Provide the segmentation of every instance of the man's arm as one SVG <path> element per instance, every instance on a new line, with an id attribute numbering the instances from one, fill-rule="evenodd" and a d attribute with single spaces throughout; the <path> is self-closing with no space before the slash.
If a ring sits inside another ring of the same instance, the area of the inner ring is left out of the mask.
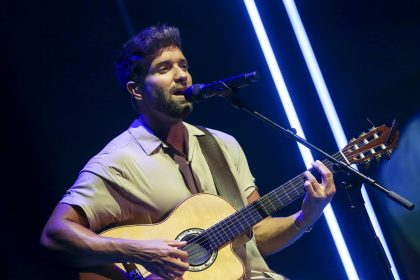
<path id="1" fill-rule="evenodd" d="M 184 242 L 156 240 L 129 240 L 103 237 L 95 233 L 88 229 L 88 223 L 85 217 L 72 206 L 67 204 L 58 204 L 47 223 L 41 235 L 41 244 L 50 251 L 61 256 L 71 264 L 79 267 L 96 265 L 110 263 L 129 262 L 138 263 L 142 265 L 151 272 L 160 276 L 166 279 L 173 279 L 173 276 L 182 276 L 189 266 L 186 262 L 187 257 L 187 253 L 177 248 L 186 244 Z"/>
<path id="2" fill-rule="evenodd" d="M 309 228 L 319 219 L 325 207 L 331 200 L 335 193 L 335 187 L 332 174 L 325 165 L 318 161 L 311 164 L 321 173 L 322 182 L 318 183 L 312 174 L 308 171 L 305 172 L 306 180 L 304 184 L 306 192 L 302 205 L 302 210 L 288 217 L 268 217 L 263 220 L 254 227 L 254 232 L 258 248 L 262 254 L 271 254 L 283 249 L 291 244 L 295 241 Z M 248 202 L 251 203 L 260 197 L 256 190 L 248 196 Z"/>

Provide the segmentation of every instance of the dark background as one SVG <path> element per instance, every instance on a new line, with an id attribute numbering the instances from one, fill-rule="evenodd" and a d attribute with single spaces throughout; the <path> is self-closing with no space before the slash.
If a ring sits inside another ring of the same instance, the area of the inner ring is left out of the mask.
<path id="1" fill-rule="evenodd" d="M 243 2 L 238 0 L 196 1 L 74 1 L 3 1 L 0 9 L 2 121 L 3 179 L 1 201 L 3 225 L 1 254 L 6 263 L 6 279 L 72 279 L 72 271 L 43 254 L 38 244 L 40 232 L 53 208 L 88 159 L 100 150 L 109 140 L 128 127 L 135 115 L 128 102 L 128 96 L 119 90 L 113 68 L 114 59 L 121 46 L 133 32 L 157 23 L 168 23 L 180 27 L 184 48 L 195 83 L 203 83 L 254 70 L 260 71 L 261 81 L 241 91 L 240 96 L 260 112 L 284 125 L 289 126 Z M 346 135 L 351 138 L 370 128 L 367 118 L 378 125 L 398 119 L 403 129 L 420 111 L 420 4 L 415 0 L 323 1 L 304 1 L 296 2 Z M 236 137 L 243 147 L 262 194 L 305 170 L 297 146 L 266 125 L 233 108 L 223 98 L 214 98 L 197 106 L 188 121 L 224 131 Z M 334 140 L 299 49 L 282 2 L 277 0 L 259 0 L 257 4 L 308 140 L 334 154 L 337 150 Z M 293 279 L 347 279 L 325 220 L 321 218 L 312 231 L 291 247 L 267 259 L 271 267 Z M 360 214 L 348 207 L 344 190 L 340 188 L 332 203 L 361 279 L 384 279 L 379 261 L 371 244 L 367 230 Z M 384 194 L 368 190 L 402 279 L 420 279 L 419 254 L 409 241 L 416 234 L 414 230 L 403 236 L 399 225 L 389 217 Z M 300 200 L 278 214 L 286 216 L 299 208 Z M 373 166 L 366 174 L 377 177 L 381 168 Z M 389 187 L 405 196 L 404 186 L 394 185 Z M 418 201 L 418 195 L 407 199 Z"/>

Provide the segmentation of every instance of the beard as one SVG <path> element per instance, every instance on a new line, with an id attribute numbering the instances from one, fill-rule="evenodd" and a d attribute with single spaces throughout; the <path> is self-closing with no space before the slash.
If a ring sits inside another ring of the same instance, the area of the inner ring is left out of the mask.
<path id="1" fill-rule="evenodd" d="M 164 94 L 165 93 L 159 90 L 152 93 L 151 104 L 154 109 L 159 112 L 172 118 L 177 119 L 184 119 L 192 113 L 193 109 L 193 103 L 188 101 L 183 97 L 179 95 L 171 95 L 173 94 L 168 95 Z"/>

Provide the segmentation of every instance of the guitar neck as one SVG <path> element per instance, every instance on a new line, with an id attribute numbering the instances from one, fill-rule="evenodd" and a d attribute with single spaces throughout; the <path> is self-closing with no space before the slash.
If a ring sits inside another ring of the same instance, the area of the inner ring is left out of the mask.
<path id="1" fill-rule="evenodd" d="M 305 177 L 303 173 L 273 190 L 256 201 L 250 204 L 209 228 L 204 232 L 202 234 L 205 240 L 209 241 L 208 243 L 212 250 L 218 249 L 243 233 L 248 231 L 256 224 L 268 216 L 273 214 L 284 207 L 288 205 L 305 194 L 304 186 Z M 320 176 L 319 172 L 314 168 L 310 168 L 309 170 L 318 180 Z M 324 160 L 323 163 L 333 172 L 332 164 L 329 160 Z M 344 156 L 339 152 L 332 156 L 339 160 L 343 160 Z"/>

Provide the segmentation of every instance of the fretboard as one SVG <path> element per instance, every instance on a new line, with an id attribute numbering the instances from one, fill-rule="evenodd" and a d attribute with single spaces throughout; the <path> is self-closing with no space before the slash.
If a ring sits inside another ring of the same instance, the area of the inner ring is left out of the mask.
<path id="1" fill-rule="evenodd" d="M 218 249 L 232 240 L 236 237 L 248 231 L 256 224 L 268 216 L 273 214 L 279 210 L 290 204 L 305 194 L 304 186 L 305 177 L 303 173 L 276 188 L 253 203 L 248 205 L 209 228 L 200 234 L 199 240 L 203 240 L 204 246 L 213 251 Z M 318 180 L 320 176 L 318 171 L 314 168 L 310 168 L 309 170 Z M 324 160 L 323 163 L 333 172 L 332 164 L 329 160 Z M 344 158 L 340 152 L 332 156 L 339 160 L 343 160 Z"/>

